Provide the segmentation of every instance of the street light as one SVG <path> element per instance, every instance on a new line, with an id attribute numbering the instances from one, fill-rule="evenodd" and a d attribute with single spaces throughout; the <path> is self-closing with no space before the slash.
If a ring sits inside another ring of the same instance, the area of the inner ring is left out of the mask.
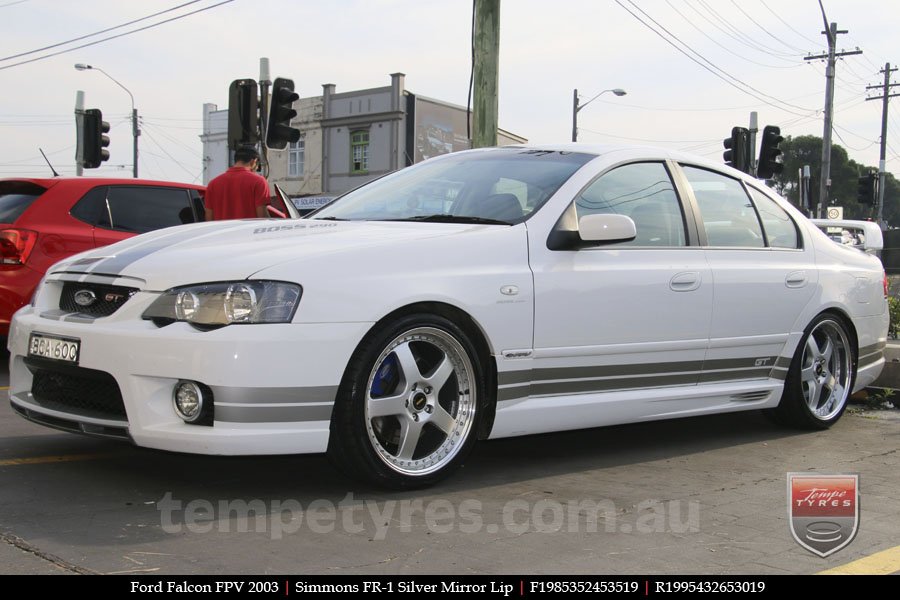
<path id="1" fill-rule="evenodd" d="M 140 134 L 138 123 L 138 115 L 134 100 L 133 94 L 122 84 L 102 69 L 88 64 L 79 63 L 74 65 L 75 69 L 81 71 L 92 70 L 99 71 L 128 93 L 131 100 L 132 110 L 133 157 L 133 177 L 138 179 L 138 138 Z"/>
<path id="2" fill-rule="evenodd" d="M 573 99 L 573 118 L 572 141 L 576 143 L 578 130 L 577 125 L 577 115 L 579 111 L 605 93 L 610 92 L 614 93 L 617 96 L 623 96 L 627 94 L 627 92 L 621 88 L 605 89 L 586 102 L 580 105 L 577 88 L 574 90 Z"/>

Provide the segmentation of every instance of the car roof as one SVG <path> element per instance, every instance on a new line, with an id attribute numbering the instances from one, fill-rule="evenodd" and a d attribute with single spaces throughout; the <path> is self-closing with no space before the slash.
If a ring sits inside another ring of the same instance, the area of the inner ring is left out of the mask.
<path id="1" fill-rule="evenodd" d="M 0 183 L 7 182 L 28 182 L 46 188 L 53 187 L 60 184 L 72 187 L 83 188 L 88 188 L 100 185 L 129 185 L 150 186 L 177 187 L 204 191 L 206 186 L 179 182 L 144 179 L 92 177 L 64 177 L 42 178 L 21 177 L 1 178 Z"/>
<path id="2" fill-rule="evenodd" d="M 500 148 L 518 148 L 559 152 L 575 152 L 597 156 L 608 156 L 619 153 L 627 153 L 630 160 L 644 158 L 651 160 L 670 159 L 676 161 L 726 172 L 734 176 L 762 185 L 761 181 L 753 178 L 742 172 L 728 166 L 721 160 L 714 160 L 693 154 L 656 146 L 633 144 L 564 142 L 558 143 L 539 144 L 535 143 L 507 145 Z"/>

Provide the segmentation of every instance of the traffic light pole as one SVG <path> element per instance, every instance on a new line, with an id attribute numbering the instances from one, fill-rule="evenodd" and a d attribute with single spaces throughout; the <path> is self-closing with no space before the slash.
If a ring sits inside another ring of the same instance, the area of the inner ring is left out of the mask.
<path id="1" fill-rule="evenodd" d="M 79 89 L 76 93 L 75 111 L 76 119 L 76 176 L 83 176 L 82 154 L 83 150 L 84 122 L 83 116 L 84 110 L 84 92 Z"/>
<path id="2" fill-rule="evenodd" d="M 883 215 L 884 194 L 885 186 L 886 150 L 887 127 L 889 100 L 890 97 L 900 96 L 900 93 L 890 94 L 890 88 L 899 85 L 890 83 L 890 73 L 898 69 L 891 69 L 890 63 L 886 63 L 884 69 L 880 72 L 884 74 L 884 81 L 883 86 L 867 86 L 867 89 L 875 89 L 882 88 L 882 96 L 877 96 L 867 97 L 866 100 L 882 99 L 883 103 L 882 108 L 882 124 L 880 146 L 879 176 L 878 183 L 878 201 L 877 221 L 880 227 L 884 230 Z"/>
<path id="3" fill-rule="evenodd" d="M 137 108 L 133 108 L 132 112 L 133 146 L 133 177 L 138 179 L 138 157 L 139 153 L 138 148 L 138 138 L 140 133 Z"/>
<path id="4" fill-rule="evenodd" d="M 259 110 L 261 150 L 260 155 L 262 159 L 260 167 L 264 177 L 268 178 L 269 172 L 269 163 L 267 153 L 267 148 L 265 142 L 268 130 L 269 94 L 269 89 L 272 83 L 270 79 L 269 59 L 265 57 L 261 57 L 259 62 L 260 74 L 259 86 L 260 88 L 260 108 Z"/>

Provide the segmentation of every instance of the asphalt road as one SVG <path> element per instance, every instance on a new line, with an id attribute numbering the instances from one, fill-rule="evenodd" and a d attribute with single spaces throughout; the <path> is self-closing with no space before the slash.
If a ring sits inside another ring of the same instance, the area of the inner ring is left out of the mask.
<path id="1" fill-rule="evenodd" d="M 829 432 L 809 433 L 776 428 L 757 413 L 734 414 L 493 441 L 480 444 L 462 471 L 436 488 L 416 493 L 389 493 L 364 487 L 337 474 L 323 456 L 239 458 L 198 457 L 146 450 L 42 428 L 18 418 L 5 401 L 0 404 L 0 573 L 259 574 L 445 574 L 546 573 L 747 574 L 814 573 L 897 547 L 900 534 L 900 411 L 872 402 L 857 405 Z M 860 529 L 853 543 L 823 560 L 798 546 L 787 529 L 786 472 L 859 473 L 861 494 Z M 6 366 L 0 373 L 0 386 L 9 385 Z"/>

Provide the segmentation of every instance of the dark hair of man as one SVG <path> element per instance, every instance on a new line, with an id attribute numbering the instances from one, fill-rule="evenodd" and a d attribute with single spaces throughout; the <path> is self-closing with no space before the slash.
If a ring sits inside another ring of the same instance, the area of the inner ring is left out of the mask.
<path id="1" fill-rule="evenodd" d="M 235 162 L 248 163 L 255 159 L 259 159 L 259 154 L 255 147 L 251 146 L 240 146 L 235 152 L 234 158 Z"/>

